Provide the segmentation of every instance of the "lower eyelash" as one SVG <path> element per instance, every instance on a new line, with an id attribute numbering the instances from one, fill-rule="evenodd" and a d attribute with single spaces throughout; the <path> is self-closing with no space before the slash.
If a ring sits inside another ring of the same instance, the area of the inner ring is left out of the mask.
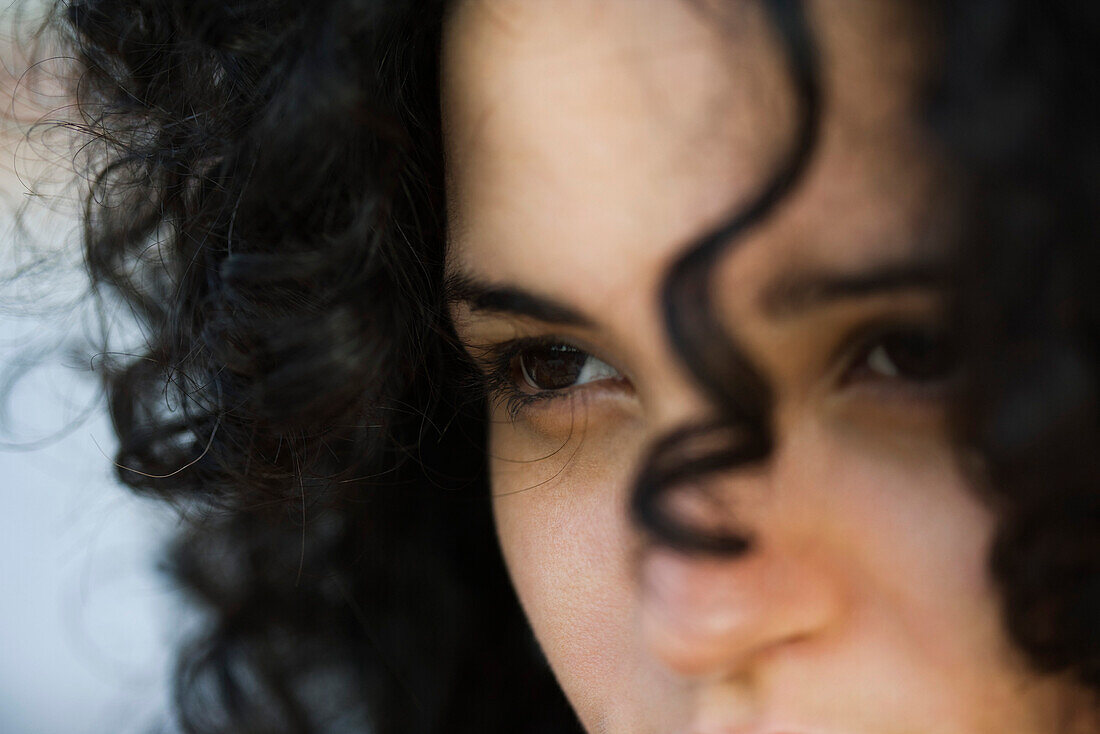
<path id="1" fill-rule="evenodd" d="M 544 393 L 525 393 L 512 389 L 506 392 L 497 394 L 492 403 L 493 407 L 503 407 L 506 411 L 510 421 L 514 423 L 519 417 L 523 410 L 536 403 L 568 396 L 564 395 L 552 395 Z"/>
<path id="2" fill-rule="evenodd" d="M 558 391 L 524 392 L 515 385 L 513 362 L 522 349 L 546 343 L 560 344 L 559 340 L 536 340 L 524 339 L 510 341 L 487 348 L 482 358 L 477 360 L 483 377 L 482 384 L 487 399 L 492 409 L 504 407 L 511 421 L 515 422 L 523 410 L 534 403 L 564 396 Z"/>
<path id="3" fill-rule="evenodd" d="M 526 348 L 555 346 L 569 343 L 565 339 L 549 337 L 518 339 L 484 348 L 481 357 L 475 360 L 483 377 L 482 382 L 486 397 L 492 409 L 503 407 L 507 413 L 510 421 L 515 422 L 524 410 L 534 404 L 554 400 L 571 398 L 573 391 L 569 389 L 526 392 L 517 387 L 514 372 L 514 360 Z"/>

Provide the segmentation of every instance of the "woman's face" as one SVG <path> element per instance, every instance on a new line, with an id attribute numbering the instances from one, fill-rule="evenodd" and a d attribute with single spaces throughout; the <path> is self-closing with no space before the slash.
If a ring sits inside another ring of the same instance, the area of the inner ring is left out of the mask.
<path id="1" fill-rule="evenodd" d="M 915 121 L 926 52 L 921 21 L 898 2 L 813 2 L 810 12 L 822 54 L 825 102 L 822 136 L 804 181 L 771 217 L 737 241 L 715 271 L 714 307 L 775 390 L 776 449 L 764 466 L 728 472 L 714 487 L 722 507 L 684 505 L 680 510 L 733 521 L 756 539 L 750 553 L 728 560 L 685 557 L 647 544 L 627 516 L 632 481 L 652 441 L 678 425 L 707 416 L 708 407 L 663 331 L 658 291 L 667 266 L 696 237 L 745 202 L 774 169 L 794 133 L 794 107 L 776 39 L 758 3 L 675 0 L 462 0 L 448 20 L 445 33 L 443 106 L 448 172 L 450 274 L 461 283 L 451 308 L 459 335 L 486 374 L 491 397 L 489 462 L 500 543 L 520 599 L 552 668 L 588 731 L 629 734 L 1048 734 L 1057 731 L 1075 693 L 1069 683 L 1031 675 L 999 623 L 998 594 L 985 569 L 995 519 L 968 486 L 947 440 L 944 400 L 951 364 L 934 336 L 943 301 L 933 284 L 950 196 L 933 149 Z"/>

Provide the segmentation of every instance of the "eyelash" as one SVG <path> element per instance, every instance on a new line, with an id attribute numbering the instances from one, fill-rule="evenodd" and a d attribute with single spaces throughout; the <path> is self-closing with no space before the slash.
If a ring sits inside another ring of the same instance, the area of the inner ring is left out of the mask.
<path id="1" fill-rule="evenodd" d="M 847 386 L 860 381 L 870 380 L 881 383 L 892 382 L 891 389 L 905 391 L 906 396 L 914 398 L 943 399 L 946 388 L 957 375 L 959 365 L 955 348 L 947 332 L 939 324 L 908 321 L 893 321 L 862 328 L 846 341 L 835 361 L 843 365 L 840 385 Z M 933 357 L 931 378 L 916 378 L 902 374 L 906 366 L 896 364 L 896 359 L 884 353 L 898 373 L 893 376 L 872 373 L 873 368 L 869 364 L 878 350 L 886 347 L 888 342 L 899 337 L 906 339 L 915 338 L 938 353 Z"/>
<path id="2" fill-rule="evenodd" d="M 889 339 L 901 337 L 922 339 L 940 349 L 945 350 L 953 374 L 955 368 L 953 351 L 943 331 L 925 324 L 897 322 L 860 329 L 854 336 L 844 340 L 844 345 L 838 352 L 837 358 L 843 365 L 839 384 L 846 386 L 864 380 L 905 383 L 894 386 L 917 398 L 941 398 L 943 384 L 949 380 L 951 375 L 925 381 L 912 379 L 900 374 L 894 377 L 870 374 L 868 363 Z M 533 350 L 565 347 L 587 356 L 592 354 L 564 338 L 548 336 L 515 339 L 486 348 L 479 360 L 487 394 L 496 406 L 503 406 L 511 420 L 515 421 L 526 408 L 541 402 L 572 397 L 574 393 L 586 385 L 558 389 L 527 391 L 520 388 L 516 379 L 516 360 Z"/>
<path id="3" fill-rule="evenodd" d="M 549 336 L 521 338 L 512 340 L 486 348 L 479 361 L 483 372 L 486 392 L 495 407 L 501 405 L 514 423 L 523 410 L 536 403 L 570 397 L 575 392 L 574 388 L 528 392 L 519 388 L 515 379 L 516 368 L 515 361 L 525 353 L 538 348 L 568 347 L 588 356 L 592 356 L 589 352 L 575 345 L 568 339 Z"/>

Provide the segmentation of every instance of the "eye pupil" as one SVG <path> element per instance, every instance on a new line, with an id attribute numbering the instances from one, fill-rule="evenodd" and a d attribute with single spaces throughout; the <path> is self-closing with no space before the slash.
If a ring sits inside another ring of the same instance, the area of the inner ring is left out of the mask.
<path id="1" fill-rule="evenodd" d="M 539 390 L 554 390 L 568 388 L 576 383 L 588 358 L 585 352 L 564 345 L 530 348 L 520 354 L 517 359 L 523 381 L 531 388 Z"/>

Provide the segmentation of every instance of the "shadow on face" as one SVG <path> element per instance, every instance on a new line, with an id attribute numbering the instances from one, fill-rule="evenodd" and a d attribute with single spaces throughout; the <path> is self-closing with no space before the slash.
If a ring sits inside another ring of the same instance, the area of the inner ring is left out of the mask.
<path id="1" fill-rule="evenodd" d="M 915 121 L 929 49 L 924 19 L 902 3 L 819 1 L 809 8 L 821 55 L 825 108 L 819 143 L 804 179 L 771 217 L 745 234 L 715 268 L 713 300 L 732 338 L 775 394 L 775 450 L 764 465 L 707 482 L 718 504 L 682 506 L 697 519 L 731 521 L 754 537 L 752 553 L 730 560 L 690 558 L 646 546 L 625 511 L 638 466 L 656 437 L 712 411 L 664 333 L 658 289 L 671 261 L 758 191 L 791 142 L 794 107 L 777 37 L 758 2 L 695 3 L 672 0 L 466 0 L 455 7 L 444 32 L 443 97 L 449 216 L 448 258 L 454 323 L 488 390 L 494 510 L 503 553 L 524 608 L 558 678 L 588 730 L 602 732 L 743 732 L 755 734 L 1049 733 L 1069 693 L 1060 683 L 1031 676 L 1004 634 L 985 564 L 994 520 L 966 484 L 948 441 L 944 418 L 954 366 L 942 329 L 943 295 L 936 285 L 952 201 L 944 166 Z"/>

